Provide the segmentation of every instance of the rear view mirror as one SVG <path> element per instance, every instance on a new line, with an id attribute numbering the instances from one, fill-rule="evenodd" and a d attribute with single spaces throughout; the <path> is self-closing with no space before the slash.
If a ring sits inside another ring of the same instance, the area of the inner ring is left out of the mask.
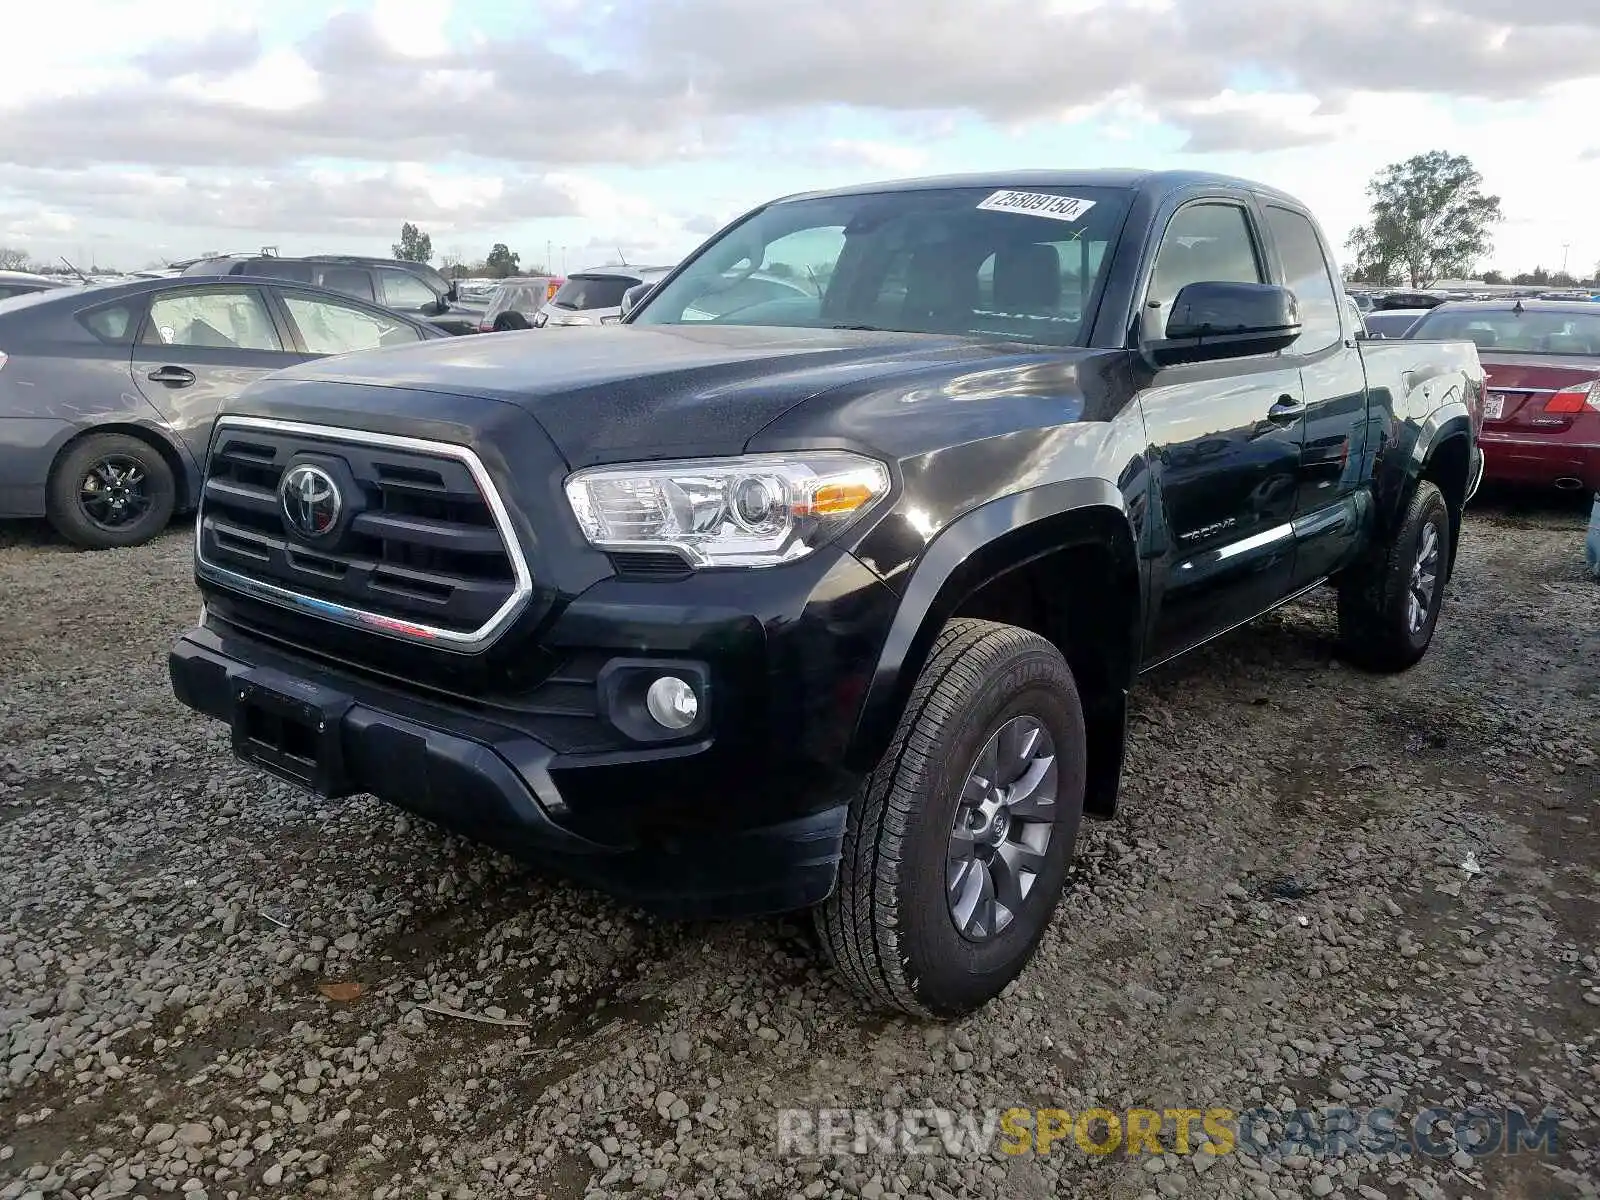
<path id="1" fill-rule="evenodd" d="M 654 285 L 650 283 L 639 283 L 629 288 L 623 295 L 620 306 L 622 316 L 627 316 L 649 292 Z"/>
<path id="2" fill-rule="evenodd" d="M 1205 281 L 1184 285 L 1172 303 L 1162 338 L 1145 341 L 1144 349 L 1155 366 L 1207 361 L 1275 352 L 1290 347 L 1302 332 L 1298 304 L 1293 292 L 1278 285 Z M 1149 310 L 1154 317 L 1160 310 Z"/>

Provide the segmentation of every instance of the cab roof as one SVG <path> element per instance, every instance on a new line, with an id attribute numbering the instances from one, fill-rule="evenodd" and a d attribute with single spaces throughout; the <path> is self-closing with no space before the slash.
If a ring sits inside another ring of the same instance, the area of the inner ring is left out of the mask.
<path id="1" fill-rule="evenodd" d="M 1197 186 L 1229 187 L 1280 200 L 1302 209 L 1305 205 L 1294 196 L 1256 181 L 1211 172 L 1122 168 L 1099 168 L 1068 170 L 1028 170 L 955 174 L 901 179 L 786 195 L 774 203 L 840 196 L 962 188 L 1012 189 L 1092 187 L 1161 194 Z"/>

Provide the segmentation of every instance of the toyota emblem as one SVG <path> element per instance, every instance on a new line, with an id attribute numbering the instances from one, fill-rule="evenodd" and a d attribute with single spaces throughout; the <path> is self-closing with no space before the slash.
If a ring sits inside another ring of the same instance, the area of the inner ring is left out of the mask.
<path id="1" fill-rule="evenodd" d="M 342 496 L 333 478 L 320 467 L 302 463 L 286 472 L 279 486 L 280 505 L 286 521 L 294 532 L 308 539 L 323 537 L 335 528 L 343 505 Z"/>

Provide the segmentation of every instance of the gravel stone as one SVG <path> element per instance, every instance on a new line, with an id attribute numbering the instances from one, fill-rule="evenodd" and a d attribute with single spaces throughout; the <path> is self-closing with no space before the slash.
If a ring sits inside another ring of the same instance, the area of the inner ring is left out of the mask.
<path id="1" fill-rule="evenodd" d="M 1434 1196 L 1504 1192 L 1503 1160 L 1462 1145 L 1447 1160 L 1277 1151 L 1282 1121 L 1236 1153 L 1090 1157 L 1060 1146 L 1050 1156 L 778 1154 L 782 1109 L 988 1108 L 1258 1107 L 1520 1108 L 1565 1114 L 1558 1152 L 1538 1173 L 1564 1195 L 1593 1195 L 1600 1096 L 1600 959 L 1591 901 L 1600 848 L 1600 590 L 1582 576 L 1582 514 L 1475 500 L 1467 511 L 1459 561 L 1434 646 L 1415 669 L 1382 678 L 1346 667 L 1335 652 L 1333 597 L 1319 591 L 1144 677 L 1132 695 L 1119 815 L 1080 828 L 1071 890 L 1031 964 L 1001 999 L 973 1019 L 940 1024 L 867 1015 L 813 955 L 801 916 L 712 925 L 666 922 L 500 856 L 363 795 L 325 803 L 234 761 L 227 731 L 176 704 L 166 676 L 165 650 L 195 612 L 187 526 L 133 550 L 80 555 L 27 526 L 0 539 L 0 1097 L 0 1200 L 110 1200 L 118 1196 L 243 1200 L 259 1195 L 464 1200 L 810 1197 L 814 1200 L 1026 1200 L 1054 1195 L 1187 1197 Z M 318 988 L 355 983 L 360 995 L 334 1002 Z M 521 1022 L 487 1026 L 430 1010 Z"/>

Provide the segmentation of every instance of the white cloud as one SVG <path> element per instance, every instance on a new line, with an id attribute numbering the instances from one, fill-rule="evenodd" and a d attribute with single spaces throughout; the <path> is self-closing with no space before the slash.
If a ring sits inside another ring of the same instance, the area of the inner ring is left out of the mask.
<path id="1" fill-rule="evenodd" d="M 900 173 L 909 173 L 923 168 L 928 160 L 928 152 L 923 148 L 865 139 L 831 139 L 821 144 L 816 155 L 819 160 L 838 165 L 857 166 Z"/>
<path id="2" fill-rule="evenodd" d="M 323 99 L 322 79 L 301 55 L 290 49 L 278 49 L 270 52 L 241 69 L 219 77 L 191 74 L 178 77 L 169 84 L 173 91 L 198 103 L 239 106 L 280 112 L 307 107 Z"/>
<path id="3" fill-rule="evenodd" d="M 0 223 L 65 213 L 80 225 L 190 222 L 196 231 L 243 230 L 390 238 L 395 213 L 465 235 L 559 216 L 641 240 L 687 238 L 712 210 L 732 212 L 815 175 L 961 170 L 974 127 L 1022 151 L 1083 131 L 1153 167 L 1152 146 L 1176 147 L 1179 161 L 1255 176 L 1306 196 L 1338 237 L 1362 214 L 1364 180 L 1385 163 L 1436 147 L 1470 154 L 1517 220 L 1500 230 L 1504 264 L 1525 267 L 1571 241 L 1574 266 L 1600 257 L 1585 202 L 1600 189 L 1600 139 L 1588 131 L 1600 88 L 1600 9 L 1593 0 L 1410 0 L 1401 7 L 1318 0 L 676 0 L 548 0 L 521 13 L 518 34 L 461 28 L 462 20 L 503 27 L 502 14 L 445 0 L 348 0 L 335 12 L 322 0 L 245 0 L 187 11 L 164 0 L 79 0 L 74 5 L 12 4 L 5 40 L 29 52 L 11 57 L 0 103 Z M 692 199 L 702 169 L 725 195 L 716 204 Z"/>

